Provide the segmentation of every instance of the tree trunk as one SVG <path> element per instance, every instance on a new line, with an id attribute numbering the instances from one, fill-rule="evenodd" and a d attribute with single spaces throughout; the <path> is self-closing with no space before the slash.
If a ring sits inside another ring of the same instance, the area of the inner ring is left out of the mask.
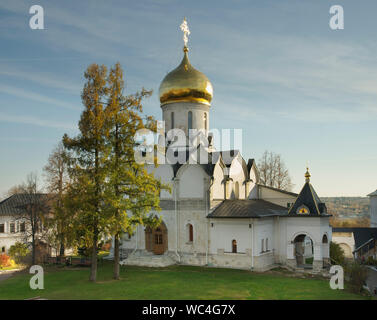
<path id="1" fill-rule="evenodd" d="M 59 253 L 60 257 L 64 257 L 65 253 L 65 248 L 64 243 L 61 243 L 60 248 L 60 252 Z"/>
<path id="2" fill-rule="evenodd" d="M 95 232 L 95 234 L 93 237 L 93 242 L 91 262 L 91 268 L 90 277 L 90 281 L 94 282 L 96 281 L 97 271 L 97 248 L 98 236 Z"/>
<path id="3" fill-rule="evenodd" d="M 119 280 L 120 274 L 120 267 L 119 263 L 120 257 L 120 247 L 119 234 L 118 232 L 115 236 L 114 241 L 114 279 Z"/>
<path id="4" fill-rule="evenodd" d="M 35 265 L 36 260 L 35 257 L 36 259 L 35 255 L 36 253 L 35 246 L 35 237 L 33 232 L 32 237 L 32 265 Z"/>
<path id="5" fill-rule="evenodd" d="M 64 235 L 62 232 L 60 235 L 60 248 L 59 255 L 60 257 L 64 257 L 65 251 L 64 239 Z"/>

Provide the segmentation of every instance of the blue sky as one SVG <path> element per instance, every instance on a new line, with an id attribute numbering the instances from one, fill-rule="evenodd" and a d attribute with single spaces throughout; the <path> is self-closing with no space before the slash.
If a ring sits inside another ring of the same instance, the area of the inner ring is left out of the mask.
<path id="1" fill-rule="evenodd" d="M 208 76 L 214 86 L 214 96 L 210 116 L 210 127 L 215 128 L 241 128 L 243 132 L 243 154 L 245 158 L 259 158 L 265 149 L 280 153 L 289 169 L 295 185 L 294 191 L 299 191 L 304 181 L 305 165 L 309 162 L 313 185 L 320 196 L 363 196 L 377 189 L 377 41 L 375 34 L 377 27 L 377 2 L 373 0 L 356 1 L 336 0 L 192 1 L 155 0 L 143 1 L 113 1 L 1 0 L 0 8 L 0 194 L 24 180 L 28 172 L 35 171 L 41 174 L 49 154 L 64 133 L 75 134 L 82 107 L 80 93 L 84 82 L 83 73 L 87 66 L 93 62 L 110 66 L 119 61 L 125 70 L 127 92 L 131 93 L 143 87 L 154 90 L 154 94 L 145 104 L 145 112 L 161 119 L 157 88 L 165 74 L 177 66 L 182 58 L 182 35 L 178 27 L 183 17 L 187 17 L 191 33 L 189 42 L 191 63 Z M 35 4 L 43 6 L 45 13 L 45 30 L 30 30 L 29 25 L 29 7 Z M 329 28 L 330 6 L 340 4 L 344 7 L 345 29 L 334 31 Z"/>

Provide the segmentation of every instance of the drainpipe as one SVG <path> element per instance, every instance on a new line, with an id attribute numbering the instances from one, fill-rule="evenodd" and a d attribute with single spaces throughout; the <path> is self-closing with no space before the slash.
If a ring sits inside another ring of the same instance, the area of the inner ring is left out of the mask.
<path id="1" fill-rule="evenodd" d="M 254 220 L 251 225 L 251 251 L 252 249 L 251 256 L 251 270 L 255 269 L 254 268 Z"/>
<path id="2" fill-rule="evenodd" d="M 178 252 L 178 237 L 179 231 L 178 218 L 177 201 L 177 190 L 178 182 L 176 178 L 174 181 L 174 195 L 175 201 L 174 199 L 175 207 L 176 225 L 176 247 L 175 254 L 177 255 L 179 263 L 180 261 L 181 263 L 181 258 Z"/>
<path id="3" fill-rule="evenodd" d="M 206 257 L 206 264 L 208 267 L 208 263 L 209 247 L 209 232 L 210 228 L 209 227 L 210 223 L 208 218 L 207 217 L 209 213 L 208 198 L 208 192 L 212 186 L 214 182 L 214 179 L 212 175 L 211 180 L 211 182 L 208 189 L 205 194 L 205 206 L 206 210 L 207 228 L 207 240 Z"/>

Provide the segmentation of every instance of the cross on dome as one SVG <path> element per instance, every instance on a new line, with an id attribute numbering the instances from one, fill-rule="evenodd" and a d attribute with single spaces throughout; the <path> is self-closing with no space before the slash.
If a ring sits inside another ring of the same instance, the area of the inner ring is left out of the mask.
<path id="1" fill-rule="evenodd" d="M 188 40 L 188 36 L 190 35 L 190 31 L 187 23 L 186 17 L 185 17 L 181 25 L 180 26 L 181 31 L 182 29 L 183 35 L 184 47 L 187 48 Z"/>

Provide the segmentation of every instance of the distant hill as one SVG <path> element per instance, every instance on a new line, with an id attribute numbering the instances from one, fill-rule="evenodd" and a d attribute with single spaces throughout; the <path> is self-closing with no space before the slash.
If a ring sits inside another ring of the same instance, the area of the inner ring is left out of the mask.
<path id="1" fill-rule="evenodd" d="M 370 218 L 369 209 L 369 197 L 321 197 L 321 200 L 326 203 L 327 208 L 329 213 L 340 218 Z"/>

